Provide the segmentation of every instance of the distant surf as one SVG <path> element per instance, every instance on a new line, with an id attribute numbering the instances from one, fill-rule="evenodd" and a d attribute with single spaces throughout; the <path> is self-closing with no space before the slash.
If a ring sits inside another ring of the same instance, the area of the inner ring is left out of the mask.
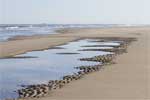
<path id="1" fill-rule="evenodd" d="M 10 38 L 17 36 L 30 36 L 35 35 L 50 34 L 58 34 L 55 31 L 55 30 L 63 28 L 103 28 L 107 27 L 105 28 L 110 27 L 117 26 L 119 25 L 109 24 L 0 24 L 0 42 L 5 41 L 6 41 Z"/>

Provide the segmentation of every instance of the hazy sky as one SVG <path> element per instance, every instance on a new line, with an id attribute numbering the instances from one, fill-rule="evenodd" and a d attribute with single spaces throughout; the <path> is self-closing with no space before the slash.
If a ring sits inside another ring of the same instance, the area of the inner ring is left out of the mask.
<path id="1" fill-rule="evenodd" d="M 0 0 L 0 24 L 17 23 L 50 23 L 48 24 L 55 23 L 53 24 L 59 23 L 63 23 L 61 24 L 68 23 L 77 23 L 81 24 L 81 23 L 85 24 L 89 23 L 104 24 L 112 23 L 110 24 L 150 24 L 150 0 Z"/>

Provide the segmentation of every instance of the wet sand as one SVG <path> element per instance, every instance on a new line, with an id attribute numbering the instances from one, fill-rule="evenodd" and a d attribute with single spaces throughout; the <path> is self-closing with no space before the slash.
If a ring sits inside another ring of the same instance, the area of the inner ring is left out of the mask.
<path id="1" fill-rule="evenodd" d="M 77 81 L 75 81 L 65 86 L 64 88 L 54 91 L 45 97 L 39 98 L 36 100 L 149 100 L 150 98 L 150 67 L 150 62 L 149 64 L 150 58 L 150 45 L 148 45 L 150 42 L 150 27 L 133 27 L 131 28 L 121 28 L 99 29 L 73 29 L 63 30 L 64 34 L 60 34 L 54 35 L 47 37 L 48 36 L 29 38 L 23 39 L 10 41 L 8 42 L 0 43 L 1 52 L 0 56 L 5 57 L 10 56 L 28 51 L 34 50 L 38 50 L 51 47 L 52 46 L 61 44 L 81 38 L 85 38 L 106 37 L 135 37 L 139 40 L 134 42 L 128 47 L 128 53 L 118 56 L 116 60 L 117 64 L 107 66 L 102 70 L 98 72 L 93 73 L 86 76 L 82 79 Z"/>
<path id="2" fill-rule="evenodd" d="M 143 33 L 148 32 L 150 31 L 150 27 L 136 27 L 130 28 L 125 27 L 127 28 L 115 28 L 97 29 L 99 28 L 93 29 L 71 29 L 59 30 L 58 32 L 64 33 L 62 34 L 57 34 L 45 35 L 29 36 L 22 37 L 24 36 L 19 36 L 13 39 L 10 40 L 12 41 L 4 42 L 0 42 L 0 58 L 4 57 L 8 57 L 23 53 L 27 52 L 28 51 L 39 50 L 46 49 L 52 47 L 56 45 L 59 45 L 72 41 L 82 38 L 88 38 L 105 37 L 132 37 L 139 36 L 139 33 Z"/>

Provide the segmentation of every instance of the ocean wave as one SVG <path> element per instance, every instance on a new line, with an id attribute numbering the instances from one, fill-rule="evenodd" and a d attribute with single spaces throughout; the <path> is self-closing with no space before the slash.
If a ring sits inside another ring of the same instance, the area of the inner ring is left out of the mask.
<path id="1" fill-rule="evenodd" d="M 108 24 L 0 24 L 0 41 L 3 41 L 8 39 L 8 37 L 10 38 L 17 35 L 24 35 L 26 36 L 40 34 L 56 34 L 55 30 L 59 29 L 68 28 L 98 28 L 111 27 L 116 25 Z"/>
<path id="2" fill-rule="evenodd" d="M 4 29 L 8 30 L 13 29 L 18 29 L 20 27 L 16 26 L 11 26 L 13 27 L 7 27 Z"/>

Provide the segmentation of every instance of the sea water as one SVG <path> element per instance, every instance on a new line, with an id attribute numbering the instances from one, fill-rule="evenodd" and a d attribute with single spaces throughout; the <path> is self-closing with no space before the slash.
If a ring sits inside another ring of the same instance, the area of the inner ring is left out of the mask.
<path id="1" fill-rule="evenodd" d="M 14 37 L 15 36 L 28 36 L 35 35 L 50 34 L 57 34 L 59 33 L 55 32 L 57 29 L 70 28 L 105 28 L 114 26 L 116 25 L 106 24 L 0 24 L 0 42 L 5 41 L 6 41 L 10 38 Z"/>

